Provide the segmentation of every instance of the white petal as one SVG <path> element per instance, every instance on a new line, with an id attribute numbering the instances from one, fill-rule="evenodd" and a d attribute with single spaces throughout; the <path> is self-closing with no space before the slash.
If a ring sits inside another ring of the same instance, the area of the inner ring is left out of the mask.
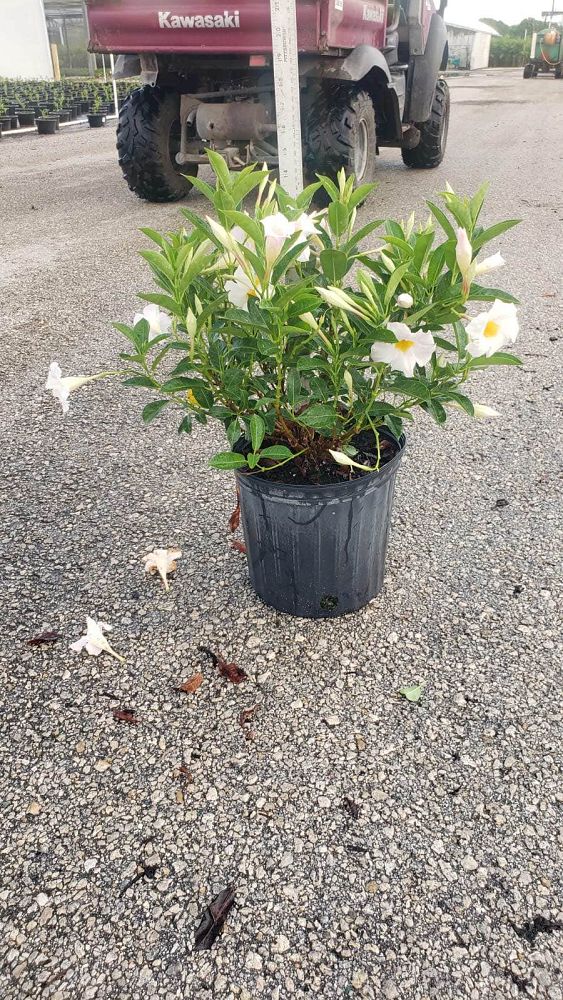
<path id="1" fill-rule="evenodd" d="M 53 388 L 56 383 L 60 380 L 62 376 L 62 372 L 60 366 L 57 362 L 52 362 L 49 367 L 47 380 L 45 388 L 49 390 Z"/>
<path id="2" fill-rule="evenodd" d="M 70 645 L 70 649 L 77 652 L 80 652 L 87 646 L 88 640 L 86 636 L 84 636 L 79 639 Z"/>

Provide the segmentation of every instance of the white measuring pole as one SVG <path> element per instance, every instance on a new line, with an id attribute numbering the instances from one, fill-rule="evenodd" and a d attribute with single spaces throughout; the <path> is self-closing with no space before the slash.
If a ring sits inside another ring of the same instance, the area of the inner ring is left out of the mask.
<path id="1" fill-rule="evenodd" d="M 117 86 L 114 74 L 115 70 L 115 66 L 114 55 L 110 53 L 110 62 L 112 81 L 112 85 L 114 101 L 115 115 L 119 118 L 119 106 L 118 99 Z"/>
<path id="2" fill-rule="evenodd" d="M 296 7 L 296 0 L 270 0 L 272 33 L 277 130 L 281 185 L 295 198 L 303 189 L 303 159 L 300 108 L 300 95 Z"/>

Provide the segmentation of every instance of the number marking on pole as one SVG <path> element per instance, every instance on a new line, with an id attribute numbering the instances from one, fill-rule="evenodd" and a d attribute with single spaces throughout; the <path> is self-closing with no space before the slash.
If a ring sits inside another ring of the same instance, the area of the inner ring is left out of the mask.
<path id="1" fill-rule="evenodd" d="M 301 127 L 299 71 L 296 9 L 296 0 L 270 0 L 272 33 L 277 130 L 281 184 L 295 198 L 303 189 L 303 157 Z"/>

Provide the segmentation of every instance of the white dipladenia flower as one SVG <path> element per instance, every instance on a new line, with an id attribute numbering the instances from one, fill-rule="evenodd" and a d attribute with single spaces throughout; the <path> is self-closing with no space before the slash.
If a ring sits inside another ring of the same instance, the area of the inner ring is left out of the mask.
<path id="1" fill-rule="evenodd" d="M 394 335 L 396 339 L 393 343 L 377 342 L 373 344 L 371 351 L 371 359 L 375 362 L 381 362 L 389 365 L 393 370 L 401 372 L 407 376 L 412 378 L 416 365 L 424 366 L 429 362 L 436 347 L 432 334 L 421 330 L 417 331 L 411 330 L 405 323 L 388 323 L 387 327 Z"/>
<path id="2" fill-rule="evenodd" d="M 147 555 L 144 559 L 145 567 L 145 571 L 153 574 L 158 573 L 162 580 L 166 590 L 170 589 L 169 583 L 167 578 L 169 574 L 176 571 L 177 567 L 177 561 L 182 555 L 182 550 L 175 548 L 157 548 Z"/>
<path id="3" fill-rule="evenodd" d="M 280 255 L 287 241 L 296 234 L 295 223 L 290 221 L 282 213 L 278 212 L 262 219 L 262 224 L 266 239 L 265 243 L 266 247 L 266 260 L 269 267 L 273 265 Z"/>
<path id="4" fill-rule="evenodd" d="M 232 278 L 225 282 L 225 290 L 231 304 L 238 308 L 248 311 L 248 307 L 249 299 L 253 297 L 258 299 L 259 295 L 257 289 L 241 266 L 235 272 Z"/>
<path id="5" fill-rule="evenodd" d="M 149 334 L 152 336 L 157 336 L 161 334 L 166 334 L 171 330 L 172 324 L 172 319 L 155 304 L 150 304 L 145 307 L 141 313 L 136 313 L 133 320 L 134 325 L 144 319 L 149 323 Z"/>
<path id="6" fill-rule="evenodd" d="M 68 413 L 70 407 L 68 401 L 71 392 L 80 387 L 88 383 L 106 376 L 103 375 L 84 376 L 70 377 L 63 377 L 60 365 L 56 362 L 51 362 L 49 369 L 45 389 L 51 391 L 53 395 L 60 403 L 64 414 Z"/>
<path id="7" fill-rule="evenodd" d="M 505 261 L 501 254 L 497 253 L 479 262 L 473 260 L 473 249 L 466 230 L 460 227 L 457 231 L 456 258 L 462 277 L 464 294 L 468 294 L 471 286 L 476 276 L 488 273 L 505 265 Z"/>
<path id="8" fill-rule="evenodd" d="M 103 632 L 112 630 L 111 626 L 107 623 L 103 622 L 98 622 L 87 615 L 86 621 L 87 625 L 87 633 L 75 642 L 71 644 L 70 648 L 78 653 L 85 648 L 89 655 L 95 656 L 99 656 L 102 652 L 106 652 L 113 657 L 123 663 L 125 658 L 115 652 L 109 644 Z"/>
<path id="9" fill-rule="evenodd" d="M 467 325 L 466 330 L 468 341 L 467 351 L 474 358 L 485 356 L 490 357 L 507 346 L 514 345 L 519 333 L 519 325 L 516 306 L 511 303 L 505 303 L 497 299 L 488 313 L 481 313 L 477 316 Z"/>
<path id="10" fill-rule="evenodd" d="M 400 308 L 405 309 L 410 309 L 414 304 L 414 299 L 410 294 L 406 293 L 401 293 L 397 298 L 397 304 Z"/>

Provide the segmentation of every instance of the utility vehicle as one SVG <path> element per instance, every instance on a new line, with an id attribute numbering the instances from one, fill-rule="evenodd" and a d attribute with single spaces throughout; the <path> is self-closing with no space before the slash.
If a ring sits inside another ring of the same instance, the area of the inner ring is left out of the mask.
<path id="1" fill-rule="evenodd" d="M 140 74 L 142 86 L 133 92 L 121 109 L 117 139 L 119 162 L 131 190 L 148 201 L 173 201 L 186 195 L 209 147 L 220 152 L 232 170 L 257 160 L 276 167 L 278 156 L 270 10 L 270 0 L 87 0 L 91 52 L 119 54 L 115 72 L 120 78 Z M 309 177 L 319 173 L 335 175 L 342 166 L 360 182 L 372 182 L 379 148 L 387 146 L 399 148 L 408 167 L 435 168 L 443 159 L 447 140 L 450 104 L 447 82 L 439 75 L 448 63 L 447 35 L 443 16 L 447 0 L 437 10 L 432 0 L 296 0 L 304 166 Z"/>

